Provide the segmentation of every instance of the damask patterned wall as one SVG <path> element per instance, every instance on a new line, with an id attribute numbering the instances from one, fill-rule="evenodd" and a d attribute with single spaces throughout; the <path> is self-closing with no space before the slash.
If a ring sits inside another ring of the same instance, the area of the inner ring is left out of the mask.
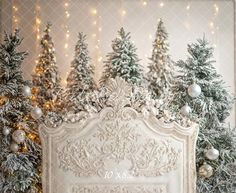
<path id="1" fill-rule="evenodd" d="M 186 44 L 194 41 L 205 34 L 206 38 L 211 41 L 215 49 L 216 66 L 218 70 L 222 75 L 231 92 L 234 92 L 235 85 L 234 76 L 235 72 L 234 67 L 234 1 L 230 0 L 168 0 L 96 0 L 0 0 L 0 31 L 2 36 L 4 30 L 9 31 L 16 26 L 15 20 L 17 20 L 17 24 L 21 29 L 21 34 L 25 38 L 21 48 L 28 50 L 30 54 L 25 62 L 23 69 L 25 77 L 29 79 L 35 64 L 35 61 L 39 50 L 37 36 L 41 34 L 44 25 L 50 20 L 53 24 L 52 34 L 55 44 L 58 64 L 64 81 L 69 68 L 69 64 L 73 56 L 73 51 L 78 31 L 82 31 L 88 35 L 89 50 L 92 61 L 95 66 L 95 78 L 98 79 L 102 71 L 102 62 L 106 59 L 105 56 L 111 49 L 111 41 L 116 35 L 117 30 L 123 25 L 126 30 L 131 32 L 132 38 L 138 49 L 138 54 L 144 69 L 148 63 L 148 58 L 151 54 L 151 47 L 157 24 L 157 20 L 162 17 L 169 33 L 170 53 L 174 60 L 183 59 L 186 57 Z M 234 122 L 234 114 L 232 114 L 231 122 Z"/>

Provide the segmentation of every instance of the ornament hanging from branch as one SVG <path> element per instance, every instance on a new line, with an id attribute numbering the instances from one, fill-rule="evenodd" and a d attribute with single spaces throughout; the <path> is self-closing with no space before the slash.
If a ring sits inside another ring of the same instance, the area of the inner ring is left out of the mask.
<path id="1" fill-rule="evenodd" d="M 188 87 L 188 95 L 193 98 L 194 98 L 198 97 L 201 93 L 201 87 L 197 84 L 194 82 L 193 84 Z"/>
<path id="2" fill-rule="evenodd" d="M 39 119 L 43 114 L 42 110 L 40 109 L 42 108 L 36 107 L 32 109 L 31 114 L 32 118 L 37 119 Z"/>
<path id="3" fill-rule="evenodd" d="M 213 147 L 211 147 L 211 148 L 207 150 L 205 154 L 206 158 L 208 158 L 210 160 L 214 160 L 218 159 L 219 155 L 219 151 Z"/>
<path id="4" fill-rule="evenodd" d="M 192 111 L 191 107 L 186 103 L 180 110 L 181 115 L 188 117 Z"/>
<path id="5" fill-rule="evenodd" d="M 201 177 L 208 178 L 212 176 L 213 174 L 213 170 L 212 166 L 211 166 L 205 162 L 203 164 L 199 169 L 199 174 Z"/>

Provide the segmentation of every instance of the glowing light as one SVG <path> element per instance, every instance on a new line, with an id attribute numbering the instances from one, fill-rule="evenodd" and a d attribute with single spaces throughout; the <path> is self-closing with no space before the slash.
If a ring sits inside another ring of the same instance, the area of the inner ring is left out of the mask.
<path id="1" fill-rule="evenodd" d="M 65 50 L 66 49 L 68 48 L 68 44 L 67 42 L 64 46 Z"/>
<path id="2" fill-rule="evenodd" d="M 91 34 L 93 35 L 91 36 L 95 38 L 96 36 L 96 34 Z"/>
<path id="3" fill-rule="evenodd" d="M 103 57 L 102 56 L 98 57 L 98 60 L 96 61 L 101 62 L 103 58 Z"/>
<path id="4" fill-rule="evenodd" d="M 162 1 L 160 4 L 160 7 L 163 7 L 164 5 L 164 3 Z"/>
<path id="5" fill-rule="evenodd" d="M 214 24 L 215 23 L 211 22 L 209 23 L 210 27 L 214 27 Z"/>
<path id="6" fill-rule="evenodd" d="M 146 6 L 147 5 L 147 1 L 143 1 L 143 6 Z"/>
<path id="7" fill-rule="evenodd" d="M 66 34 L 66 38 L 68 39 L 70 35 L 68 34 Z"/>
<path id="8" fill-rule="evenodd" d="M 40 39 L 40 35 L 37 35 L 37 39 L 39 40 Z"/>
<path id="9" fill-rule="evenodd" d="M 36 18 L 36 22 L 37 24 L 41 24 L 41 20 L 38 18 Z"/>
<path id="10" fill-rule="evenodd" d="M 96 25 L 97 23 L 97 21 L 95 21 L 94 20 L 93 25 Z"/>
<path id="11" fill-rule="evenodd" d="M 219 11 L 219 8 L 215 3 L 214 5 L 214 9 L 215 7 L 216 15 Z"/>
<path id="12" fill-rule="evenodd" d="M 18 9 L 16 6 L 15 6 L 13 6 L 14 11 L 16 11 L 17 13 Z"/>
<path id="13" fill-rule="evenodd" d="M 125 16 L 126 15 L 126 11 L 124 10 L 122 10 L 122 15 Z"/>
<path id="14" fill-rule="evenodd" d="M 66 7 L 70 6 L 69 5 L 66 1 L 65 6 Z"/>
<path id="15" fill-rule="evenodd" d="M 102 30 L 102 28 L 100 26 L 98 30 L 99 30 L 100 33 Z"/>
<path id="16" fill-rule="evenodd" d="M 213 31 L 210 32 L 213 34 L 215 34 L 215 32 Z"/>
<path id="17" fill-rule="evenodd" d="M 187 5 L 186 8 L 186 10 L 189 10 L 190 9 L 190 5 Z"/>
<path id="18" fill-rule="evenodd" d="M 98 14 L 97 13 L 97 10 L 96 9 L 92 9 L 91 13 L 94 15 Z"/>
<path id="19" fill-rule="evenodd" d="M 149 35 L 149 39 L 152 39 L 152 35 L 150 33 Z"/>

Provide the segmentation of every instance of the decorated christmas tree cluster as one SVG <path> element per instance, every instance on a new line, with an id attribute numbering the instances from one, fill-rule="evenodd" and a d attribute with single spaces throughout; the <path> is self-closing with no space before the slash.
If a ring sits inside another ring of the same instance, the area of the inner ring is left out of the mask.
<path id="1" fill-rule="evenodd" d="M 36 120 L 40 118 L 45 124 L 56 126 L 68 117 L 69 113 L 76 114 L 86 111 L 98 112 L 105 106 L 109 93 L 105 85 L 109 79 L 119 77 L 130 83 L 133 87 L 132 91 L 133 95 L 130 99 L 130 104 L 138 111 L 144 113 L 148 111 L 167 122 L 173 120 L 184 125 L 198 121 L 200 129 L 197 145 L 197 163 L 198 177 L 197 186 L 198 192 L 208 193 L 212 192 L 221 193 L 230 193 L 235 192 L 236 183 L 236 135 L 232 128 L 225 126 L 224 121 L 230 114 L 232 103 L 232 98 L 225 87 L 221 77 L 214 68 L 213 49 L 204 38 L 188 45 L 189 56 L 185 61 L 181 60 L 173 62 L 169 54 L 168 34 L 161 19 L 158 24 L 156 35 L 153 44 L 153 49 L 148 68 L 148 72 L 144 74 L 137 55 L 135 46 L 131 41 L 131 36 L 122 28 L 118 31 L 118 35 L 112 42 L 112 51 L 107 56 L 104 72 L 100 81 L 101 85 L 98 89 L 93 78 L 93 66 L 90 60 L 86 37 L 83 33 L 79 33 L 75 49 L 74 58 L 71 63 L 71 70 L 67 78 L 67 84 L 64 91 L 61 87 L 53 41 L 50 32 L 51 24 L 47 25 L 40 43 L 42 48 L 32 77 L 33 81 L 32 90 L 28 81 L 24 81 L 20 67 L 26 55 L 26 52 L 18 52 L 17 49 L 21 42 L 17 31 L 11 36 L 6 35 L 5 40 L 0 46 L 0 122 L 2 126 L 0 133 L 0 192 L 40 192 L 40 176 L 41 154 L 40 144 L 38 136 L 38 124 Z M 154 106 L 156 109 L 146 109 L 142 106 Z"/>
<path id="2" fill-rule="evenodd" d="M 41 114 L 38 110 L 33 108 L 31 104 L 31 91 L 29 86 L 29 82 L 24 80 L 21 69 L 21 65 L 27 53 L 18 51 L 18 47 L 20 46 L 22 40 L 19 36 L 17 29 L 13 35 L 5 35 L 4 41 L 0 46 L 0 122 L 1 126 L 0 133 L 0 192 L 39 192 L 41 188 L 40 183 L 41 149 L 38 134 L 38 125 L 33 118 L 39 118 Z"/>
<path id="3" fill-rule="evenodd" d="M 213 48 L 209 46 L 209 43 L 203 38 L 194 43 L 188 45 L 188 50 L 189 56 L 186 61 L 180 60 L 176 63 L 179 69 L 175 84 L 172 89 L 173 97 L 171 106 L 172 110 L 176 115 L 176 119 L 178 119 L 180 114 L 188 118 L 199 122 L 200 131 L 197 143 L 197 168 L 199 172 L 199 176 L 197 184 L 198 192 L 209 192 L 229 193 L 235 191 L 236 170 L 236 155 L 235 151 L 236 145 L 236 133 L 231 129 L 226 127 L 224 124 L 225 119 L 229 116 L 232 105 L 232 99 L 225 87 L 221 77 L 217 72 L 213 65 L 214 61 L 212 58 L 213 56 Z"/>

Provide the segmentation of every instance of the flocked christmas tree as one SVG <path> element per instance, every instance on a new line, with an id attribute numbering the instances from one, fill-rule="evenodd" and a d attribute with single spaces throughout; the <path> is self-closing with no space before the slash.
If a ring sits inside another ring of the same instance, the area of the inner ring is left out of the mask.
<path id="1" fill-rule="evenodd" d="M 79 111 L 84 110 L 85 105 L 89 105 L 87 104 L 90 103 L 88 95 L 94 88 L 95 90 L 95 83 L 93 77 L 93 68 L 91 64 L 89 62 L 90 59 L 88 55 L 88 46 L 85 41 L 86 41 L 86 36 L 82 34 L 84 33 L 79 33 L 77 43 L 75 47 L 75 52 L 74 59 L 71 64 L 71 70 L 67 78 L 67 85 L 65 91 L 65 95 L 66 103 L 65 105 L 67 110 L 76 112 Z"/>
<path id="2" fill-rule="evenodd" d="M 230 129 L 226 128 L 223 125 L 224 120 L 229 116 L 232 103 L 231 95 L 227 91 L 221 77 L 213 66 L 214 60 L 212 60 L 213 54 L 213 48 L 209 46 L 208 42 L 203 38 L 196 43 L 188 45 L 189 56 L 186 61 L 181 60 L 176 63 L 180 70 L 175 86 L 173 88 L 173 93 L 172 110 L 176 112 L 178 117 L 179 113 L 193 120 L 198 120 L 200 128 L 199 138 L 197 144 L 197 168 L 199 173 L 198 180 L 198 192 L 211 193 L 209 192 L 220 193 L 230 193 L 235 192 L 236 166 L 236 155 L 235 151 L 236 145 L 236 134 Z"/>
<path id="3" fill-rule="evenodd" d="M 151 62 L 148 67 L 149 69 L 146 75 L 146 78 L 148 82 L 148 88 L 151 93 L 152 97 L 159 100 L 160 105 L 158 108 L 159 113 L 158 114 L 158 118 L 163 117 L 168 108 L 171 94 L 171 89 L 173 82 L 174 79 L 173 74 L 173 62 L 172 62 L 168 53 L 169 51 L 169 46 L 167 42 L 168 36 L 167 32 L 164 26 L 164 24 L 162 20 L 160 20 L 158 24 L 156 35 L 155 39 L 153 43 L 152 57 L 150 58 Z"/>
<path id="4" fill-rule="evenodd" d="M 126 33 L 122 27 L 118 32 L 118 37 L 113 40 L 112 43 L 112 47 L 113 51 L 107 55 L 107 60 L 105 64 L 105 70 L 101 79 L 101 83 L 105 83 L 109 78 L 114 78 L 118 76 L 131 83 L 136 85 L 140 85 L 141 84 L 143 79 L 142 74 L 142 70 L 139 64 L 139 60 L 136 53 L 136 49 L 133 43 L 131 42 L 130 38 L 130 33 Z"/>
<path id="5" fill-rule="evenodd" d="M 56 62 L 56 60 L 54 44 L 50 35 L 50 30 L 51 24 L 47 24 L 43 37 L 40 43 L 41 47 L 41 51 L 35 68 L 35 72 L 32 76 L 33 85 L 32 92 L 33 94 L 32 99 L 36 105 L 42 109 L 43 109 L 44 113 L 56 111 L 60 110 L 60 98 L 59 98 L 61 95 L 62 89 L 60 85 L 61 80 L 58 72 L 58 68 Z"/>
<path id="6" fill-rule="evenodd" d="M 5 36 L 5 40 L 0 46 L 0 123 L 1 127 L 0 132 L 0 192 L 8 193 L 18 193 L 34 191 L 39 192 L 40 186 L 38 187 L 40 180 L 39 172 L 41 163 L 41 151 L 39 143 L 39 139 L 37 129 L 37 124 L 31 116 L 39 118 L 41 115 L 40 109 L 32 109 L 30 95 L 31 97 L 31 91 L 29 86 L 29 82 L 24 80 L 21 69 L 21 65 L 26 55 L 26 52 L 19 52 L 18 49 L 22 40 L 18 35 L 18 30 L 16 30 L 14 34 Z"/>
<path id="7" fill-rule="evenodd" d="M 158 24 L 156 35 L 155 39 L 153 43 L 153 49 L 152 53 L 151 62 L 149 66 L 148 67 L 149 69 L 147 74 L 147 78 L 149 86 L 150 91 L 154 97 L 154 98 L 163 99 L 167 99 L 170 94 L 172 83 L 174 78 L 173 77 L 173 67 L 169 54 L 168 55 L 169 50 L 169 46 L 167 42 L 168 36 L 162 20 L 160 20 Z"/>

